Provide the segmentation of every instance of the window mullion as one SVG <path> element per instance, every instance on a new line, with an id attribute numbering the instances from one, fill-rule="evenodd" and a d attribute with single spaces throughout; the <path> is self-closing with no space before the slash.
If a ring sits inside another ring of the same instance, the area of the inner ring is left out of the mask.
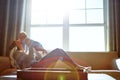
<path id="1" fill-rule="evenodd" d="M 63 18 L 63 49 L 65 50 L 69 50 L 69 19 L 68 12 L 66 12 Z"/>
<path id="2" fill-rule="evenodd" d="M 105 50 L 108 51 L 109 47 L 108 49 L 109 43 L 108 45 L 109 41 L 108 43 L 109 39 L 108 41 L 109 38 L 108 35 L 109 37 L 108 32 L 108 28 L 109 30 L 108 25 L 108 21 L 107 23 L 108 19 L 107 21 L 108 17 L 107 15 L 108 15 L 107 11 L 108 13 L 107 9 L 108 11 L 108 3 L 107 5 L 108 1 L 109 0 L 103 0 L 103 13 L 104 17 L 103 15 L 104 19 L 103 17 L 104 21 L 104 26 L 105 38 Z"/>

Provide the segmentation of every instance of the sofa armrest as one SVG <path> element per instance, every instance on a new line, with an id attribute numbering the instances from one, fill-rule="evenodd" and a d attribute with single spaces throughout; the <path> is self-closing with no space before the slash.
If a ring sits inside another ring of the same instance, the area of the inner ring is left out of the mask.
<path id="1" fill-rule="evenodd" d="M 4 71 L 6 69 L 11 68 L 10 60 L 9 57 L 0 56 L 0 72 Z"/>
<path id="2" fill-rule="evenodd" d="M 118 70 L 120 70 L 120 58 L 119 58 L 115 60 L 116 65 Z"/>

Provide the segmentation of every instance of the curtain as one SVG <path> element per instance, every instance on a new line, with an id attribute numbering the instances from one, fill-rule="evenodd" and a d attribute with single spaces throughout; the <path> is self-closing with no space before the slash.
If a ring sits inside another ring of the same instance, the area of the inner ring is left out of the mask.
<path id="1" fill-rule="evenodd" d="M 1 50 L 0 55 L 2 55 L 4 47 L 3 49 L 3 47 L 4 43 L 3 45 L 4 40 L 3 36 L 4 38 L 4 33 L 5 33 L 4 29 L 6 22 L 5 24 L 6 16 L 4 15 L 7 15 L 7 10 L 6 12 L 7 6 L 6 8 L 7 2 L 7 0 L 0 0 L 0 52 Z"/>
<path id="2" fill-rule="evenodd" d="M 29 5 L 25 5 L 30 3 L 31 2 L 27 3 L 27 2 L 31 0 L 0 0 L 0 36 L 1 34 L 0 38 L 1 42 L 0 40 L 0 52 L 1 50 L 0 55 L 3 56 L 9 56 L 9 47 L 12 42 L 18 38 L 18 35 L 20 31 L 25 31 L 29 30 L 28 27 L 28 23 L 30 23 L 27 19 L 30 17 L 27 17 L 31 15 L 28 15 L 28 11 L 29 9 L 30 11 L 30 6 L 28 10 L 28 6 Z"/>
<path id="3" fill-rule="evenodd" d="M 110 35 L 109 33 L 110 37 L 109 35 L 110 39 L 110 51 L 117 51 L 118 53 L 118 57 L 120 57 L 120 8 L 119 10 L 120 4 L 120 0 L 109 0 L 109 13 L 110 27 L 110 31 L 109 29 L 110 33 L 109 31 Z"/>
<path id="4" fill-rule="evenodd" d="M 30 18 L 31 0 L 0 0 L 0 52 L 1 50 L 0 55 L 4 56 L 8 56 L 9 54 L 9 47 L 12 41 L 17 39 L 18 35 L 20 31 L 26 31 L 29 35 L 29 28 Z M 120 4 L 120 0 L 109 0 L 109 16 L 110 26 L 109 24 L 110 28 L 109 31 L 110 35 L 109 33 L 110 43 L 110 51 L 117 51 L 118 53 L 119 58 L 120 56 L 120 8 L 119 10 Z"/>
<path id="5" fill-rule="evenodd" d="M 30 33 L 30 29 L 29 26 L 30 28 L 31 18 L 31 4 L 32 0 L 24 0 L 23 7 L 22 21 L 21 26 L 21 31 L 25 31 L 28 35 L 28 37 Z"/>

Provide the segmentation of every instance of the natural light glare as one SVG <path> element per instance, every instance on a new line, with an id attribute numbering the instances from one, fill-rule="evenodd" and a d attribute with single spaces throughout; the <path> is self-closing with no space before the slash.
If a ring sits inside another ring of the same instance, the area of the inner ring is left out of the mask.
<path id="1" fill-rule="evenodd" d="M 32 39 L 33 39 L 40 42 L 43 46 L 44 48 L 48 50 L 52 50 L 56 48 L 62 48 L 62 41 L 63 43 L 62 39 L 63 41 L 62 36 L 62 27 L 46 27 L 48 28 L 44 27 L 46 28 L 42 27 L 32 27 L 31 29 L 31 33 L 33 34 L 30 35 Z"/>
<path id="2" fill-rule="evenodd" d="M 62 22 L 63 18 L 63 15 L 67 12 L 68 12 L 73 9 L 78 9 L 83 8 L 81 9 L 85 8 L 85 1 L 83 0 L 32 0 L 32 8 L 31 12 L 32 10 L 31 15 L 31 24 L 53 24 L 55 21 L 57 25 L 58 24 L 64 23 Z M 79 5 L 80 3 L 81 5 Z M 81 3 L 82 1 L 82 4 Z"/>
<path id="3" fill-rule="evenodd" d="M 71 10 L 69 13 L 69 23 L 72 24 L 85 24 L 85 20 L 86 22 L 85 18 L 86 20 L 85 15 L 85 10 Z"/>
<path id="4" fill-rule="evenodd" d="M 31 12 L 32 10 L 31 15 L 31 24 L 54 24 L 52 23 L 56 22 L 56 24 L 62 24 L 63 23 L 62 19 L 63 21 L 63 17 L 64 11 L 66 11 L 64 6 L 65 0 L 63 4 L 62 0 L 33 0 L 32 3 L 32 7 L 33 5 Z"/>
<path id="5" fill-rule="evenodd" d="M 66 4 L 70 1 L 68 0 L 33 0 L 32 3 L 33 6 L 36 5 L 39 5 L 37 6 L 36 7 L 40 6 L 39 7 L 40 10 L 44 10 L 48 9 L 53 10 L 64 9 L 68 7 L 70 3 L 69 3 L 67 7 Z"/>
<path id="6" fill-rule="evenodd" d="M 34 9 L 36 4 L 37 5 L 36 7 L 37 9 L 39 5 L 39 9 L 42 10 L 47 10 L 45 9 L 54 10 L 68 10 L 66 11 L 73 9 L 85 9 L 85 0 L 32 0 L 32 6 L 35 6 L 33 7 Z"/>
<path id="7" fill-rule="evenodd" d="M 91 80 L 117 80 L 115 78 L 109 75 L 102 73 L 98 74 L 94 73 L 89 73 L 88 75 L 88 79 Z"/>

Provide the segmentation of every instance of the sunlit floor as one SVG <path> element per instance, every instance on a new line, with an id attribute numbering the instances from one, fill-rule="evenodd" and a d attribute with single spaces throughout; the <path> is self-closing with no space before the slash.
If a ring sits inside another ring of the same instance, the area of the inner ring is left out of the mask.
<path id="1" fill-rule="evenodd" d="M 4 76 L 0 76 L 0 80 L 16 80 L 17 78 L 17 76 L 15 75 L 6 75 Z"/>
<path id="2" fill-rule="evenodd" d="M 99 74 L 91 73 L 89 74 L 88 75 L 88 80 L 116 80 L 116 79 L 106 74 Z"/>
<path id="3" fill-rule="evenodd" d="M 99 74 L 91 73 L 89 74 L 88 75 L 88 80 L 116 80 L 116 79 L 106 74 Z M 16 80 L 17 76 L 15 75 L 7 75 L 6 76 L 2 76 L 1 75 L 0 80 Z"/>

